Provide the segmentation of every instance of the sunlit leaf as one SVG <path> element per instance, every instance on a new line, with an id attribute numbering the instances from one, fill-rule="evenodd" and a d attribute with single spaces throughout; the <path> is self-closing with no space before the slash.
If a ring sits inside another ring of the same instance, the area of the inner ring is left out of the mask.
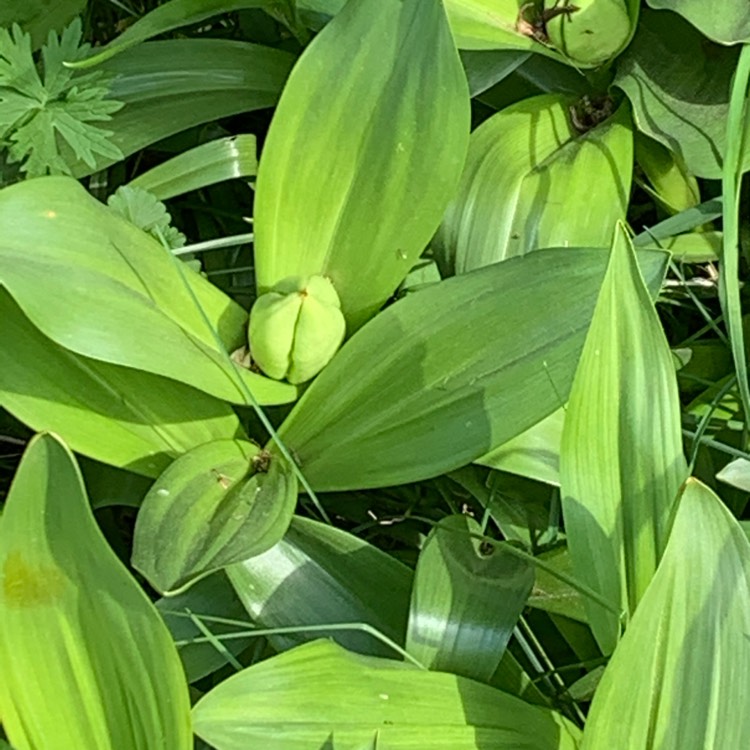
<path id="1" fill-rule="evenodd" d="M 750 718 L 745 710 L 750 662 L 746 636 L 750 630 L 750 545 L 744 532 L 717 496 L 697 480 L 689 480 L 683 493 L 662 561 L 606 671 L 594 697 L 584 736 L 583 749 L 624 748 L 631 750 L 702 750 L 706 748 L 742 748 L 750 746 Z"/>
<path id="2" fill-rule="evenodd" d="M 576 750 L 579 730 L 555 712 L 536 707 L 489 687 L 455 675 L 425 671 L 401 662 L 351 654 L 330 641 L 316 641 L 255 665 L 221 683 L 198 702 L 192 711 L 196 733 L 219 750 L 245 750 L 254 743 L 270 750 L 318 750 L 323 747 L 352 748 L 371 741 L 377 731 L 379 746 L 393 750 L 410 750 L 417 747 L 433 750 L 477 750 L 508 747 L 517 750 Z"/>
<path id="3" fill-rule="evenodd" d="M 339 294 L 348 323 L 356 328 L 369 318 L 395 290 L 416 261 L 435 230 L 463 168 L 469 133 L 469 98 L 466 80 L 441 4 L 438 0 L 362 0 L 346 5 L 308 47 L 291 74 L 275 112 L 260 161 L 255 206 L 255 259 L 259 292 L 264 293 L 286 277 L 322 274 L 331 278 Z M 377 221 L 373 221 L 373 207 L 377 205 Z"/>
<path id="4" fill-rule="evenodd" d="M 393 485 L 438 475 L 467 464 L 534 425 L 561 406 L 566 399 L 607 262 L 606 251 L 562 248 L 536 252 L 437 283 L 388 307 L 349 340 L 307 390 L 279 430 L 284 440 L 298 455 L 304 473 L 315 489 L 340 490 Z M 658 290 L 664 266 L 664 255 L 646 253 L 640 257 L 650 289 Z"/>
<path id="5" fill-rule="evenodd" d="M 323 625 L 341 623 L 365 623 L 400 645 L 404 642 L 412 578 L 412 572 L 396 559 L 356 536 L 331 526 L 296 516 L 282 540 L 267 552 L 226 570 L 239 597 L 253 620 L 265 628 Z M 393 650 L 371 635 L 356 630 L 344 628 L 327 634 L 343 646 L 368 654 L 394 657 Z M 270 640 L 280 650 L 319 637 L 319 633 L 301 629 L 298 633 L 271 635 Z"/>
<path id="6" fill-rule="evenodd" d="M 461 675 L 485 682 L 489 681 L 499 664 L 512 632 L 525 605 L 534 581 L 534 572 L 530 564 L 509 553 L 502 547 L 483 548 L 481 541 L 470 535 L 481 536 L 481 526 L 468 516 L 456 515 L 442 520 L 429 536 L 419 555 L 412 594 L 406 650 L 428 668 Z"/>
<path id="7" fill-rule="evenodd" d="M 182 274 L 159 243 L 91 197 L 80 184 L 70 178 L 48 177 L 13 185 L 0 191 L 0 224 L 4 229 L 0 242 L 0 280 L 32 323 L 52 340 L 75 353 L 114 364 L 123 365 L 177 380 L 228 401 L 245 402 L 236 379 L 242 376 L 260 403 L 281 403 L 295 399 L 295 388 L 229 364 L 224 353 L 220 352 L 212 328 L 216 330 L 230 352 L 245 341 L 246 311 L 192 270 L 185 268 Z M 198 309 L 183 281 L 183 273 L 203 308 L 211 327 Z"/>
<path id="8" fill-rule="evenodd" d="M 472 134 L 467 161 L 458 190 L 447 211 L 433 245 L 442 267 L 450 273 L 461 273 L 544 247 L 603 247 L 608 246 L 614 221 L 624 218 L 629 198 L 633 155 L 632 135 L 627 108 L 621 108 L 616 115 L 582 135 L 574 128 L 571 112 L 575 99 L 559 94 L 546 94 L 526 99 L 501 111 L 488 119 Z M 597 190 L 591 191 L 591 176 L 597 175 Z"/>
<path id="9" fill-rule="evenodd" d="M 290 523 L 297 497 L 297 482 L 285 460 L 269 453 L 262 453 L 257 445 L 245 442 L 222 440 L 200 446 L 178 458 L 157 480 L 145 498 L 138 515 L 133 550 L 133 564 L 161 593 L 175 593 L 206 574 L 265 552 L 280 540 Z"/>
<path id="10" fill-rule="evenodd" d="M 177 455 L 215 439 L 240 437 L 244 434 L 236 415 L 230 406 L 188 386 L 150 373 L 110 364 L 75 354 L 47 338 L 26 318 L 4 289 L 0 289 L 0 404 L 16 417 L 37 431 L 53 431 L 61 436 L 72 449 L 98 460 L 155 478 Z"/>
<path id="11" fill-rule="evenodd" d="M 44 434 L 31 441 L 15 477 L 0 524 L 0 674 L 0 707 L 5 731 L 17 750 L 89 748 L 104 750 L 187 750 L 192 744 L 187 686 L 179 659 L 167 629 L 149 599 L 112 552 L 94 521 L 73 456 L 56 438 Z"/>
<path id="12" fill-rule="evenodd" d="M 603 652 L 610 653 L 616 644 L 620 627 L 618 611 L 632 615 L 652 578 L 664 548 L 672 508 L 687 471 L 682 446 L 680 411 L 675 371 L 669 346 L 624 229 L 617 227 L 608 268 L 571 391 L 562 438 L 560 470 L 564 519 L 575 575 L 611 604 L 610 610 L 588 598 L 586 603 L 592 628 Z"/>

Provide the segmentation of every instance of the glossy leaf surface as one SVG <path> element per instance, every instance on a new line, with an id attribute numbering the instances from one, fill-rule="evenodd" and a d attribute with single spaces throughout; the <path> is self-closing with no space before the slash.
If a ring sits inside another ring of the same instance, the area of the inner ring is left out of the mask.
<path id="1" fill-rule="evenodd" d="M 575 576 L 612 604 L 613 612 L 587 598 L 586 603 L 592 628 L 603 653 L 610 653 L 616 644 L 620 626 L 617 610 L 632 615 L 652 579 L 666 542 L 670 516 L 679 488 L 688 473 L 682 447 L 680 408 L 672 354 L 623 227 L 617 228 L 607 271 L 571 391 L 562 438 L 560 468 L 563 514 Z"/>
<path id="2" fill-rule="evenodd" d="M 0 223 L 5 229 L 0 241 L 0 279 L 31 322 L 56 343 L 76 353 L 113 364 L 123 365 L 177 380 L 225 400 L 245 401 L 235 379 L 242 376 L 260 403 L 281 403 L 294 399 L 296 389 L 232 365 L 231 369 L 203 315 L 195 304 L 183 280 L 183 273 L 224 345 L 231 351 L 243 342 L 246 313 L 237 304 L 190 269 L 179 270 L 172 258 L 155 240 L 96 201 L 74 180 L 62 177 L 47 177 L 14 185 L 0 191 Z"/>
<path id="3" fill-rule="evenodd" d="M 639 129 L 659 141 L 681 157 L 691 172 L 697 176 L 711 179 L 720 177 L 722 156 L 725 149 L 730 82 L 737 60 L 737 50 L 712 44 L 689 24 L 674 13 L 643 10 L 634 39 L 620 59 L 614 84 L 625 92 L 632 104 L 634 121 Z M 750 154 L 745 155 L 745 166 L 750 162 Z"/>
<path id="4" fill-rule="evenodd" d="M 466 80 L 441 4 L 437 0 L 362 0 L 348 4 L 308 46 L 291 74 L 275 113 L 260 161 L 255 208 L 257 290 L 262 294 L 287 277 L 321 274 L 330 277 L 340 297 L 347 322 L 356 328 L 369 318 L 396 289 L 428 243 L 460 176 L 469 137 L 469 100 Z M 378 222 L 372 222 L 373 206 L 378 206 Z"/>
<path id="5" fill-rule="evenodd" d="M 632 135 L 626 108 L 584 135 L 577 133 L 571 119 L 572 98 L 556 94 L 548 94 L 526 99 L 499 112 L 487 120 L 472 134 L 467 161 L 458 190 L 447 211 L 433 246 L 443 269 L 458 274 L 540 248 L 561 246 L 586 247 L 608 246 L 614 222 L 624 217 L 629 197 L 633 155 Z M 590 177 L 597 173 L 597 191 L 592 195 Z"/>
<path id="6" fill-rule="evenodd" d="M 349 623 L 367 623 L 398 644 L 404 643 L 412 577 L 411 571 L 399 561 L 363 540 L 342 530 L 304 518 L 296 517 L 282 540 L 267 552 L 243 563 L 229 567 L 227 573 L 248 613 L 260 626 L 269 628 Z M 394 651 L 371 635 L 353 630 L 330 631 L 329 636 L 345 647 L 373 655 L 393 657 Z M 269 640 L 279 649 L 286 649 L 320 635 L 302 630 L 298 634 L 272 635 Z"/>
<path id="7" fill-rule="evenodd" d="M 458 674 L 487 683 L 497 668 L 533 585 L 535 573 L 530 565 L 504 550 L 502 546 L 483 550 L 481 541 L 470 535 L 481 536 L 481 526 L 468 516 L 454 515 L 442 520 L 430 535 L 421 551 L 417 565 L 412 594 L 406 648 L 409 653 L 430 669 Z"/>
<path id="8" fill-rule="evenodd" d="M 111 73 L 116 77 L 111 87 L 111 96 L 126 104 L 106 125 L 113 132 L 112 142 L 127 156 L 163 139 L 192 127 L 220 118 L 273 106 L 277 100 L 294 60 L 290 53 L 261 45 L 218 39 L 179 39 L 144 43 L 115 57 L 97 68 Z M 91 175 L 92 169 L 80 161 L 72 170 L 75 177 Z M 103 159 L 99 169 L 111 163 Z"/>
<path id="9" fill-rule="evenodd" d="M 254 135 L 237 135 L 208 142 L 186 151 L 143 173 L 128 183 L 132 187 L 139 187 L 150 191 L 161 201 L 229 179 L 253 176 L 257 170 L 256 139 Z"/>
<path id="10" fill-rule="evenodd" d="M 266 551 L 280 540 L 289 525 L 297 499 L 297 482 L 285 460 L 274 456 L 263 457 L 258 446 L 245 442 L 222 440 L 200 446 L 178 458 L 157 480 L 145 498 L 138 515 L 133 550 L 133 565 L 162 593 L 176 593 L 198 579 L 227 565 L 251 558 Z"/>
<path id="11" fill-rule="evenodd" d="M 245 750 L 251 742 L 272 750 L 317 750 L 327 745 L 338 748 L 360 748 L 366 742 L 393 750 L 429 747 L 433 750 L 471 750 L 512 747 L 516 750 L 575 750 L 578 730 L 552 711 L 535 707 L 492 688 L 455 675 L 424 671 L 400 662 L 356 655 L 328 641 L 315 641 L 251 667 L 220 684 L 196 704 L 193 714 L 196 733 L 219 750 Z"/>
<path id="12" fill-rule="evenodd" d="M 607 667 L 594 698 L 585 731 L 583 749 L 592 750 L 608 747 L 632 750 L 702 750 L 706 748 L 741 748 L 750 744 L 750 716 L 740 708 L 745 705 L 750 665 L 746 636 L 750 629 L 750 543 L 739 524 L 712 490 L 690 478 L 683 493 L 662 561 L 624 636 Z"/>
<path id="13" fill-rule="evenodd" d="M 563 248 L 533 253 L 444 281 L 394 303 L 348 341 L 305 393 L 279 431 L 284 440 L 297 454 L 306 477 L 316 489 L 337 490 L 393 485 L 439 475 L 470 462 L 532 426 L 559 407 L 567 396 L 607 262 L 605 251 Z M 660 287 L 664 255 L 643 254 L 644 275 L 652 289 Z"/>
<path id="14" fill-rule="evenodd" d="M 647 0 L 648 4 L 655 9 L 670 10 L 681 15 L 703 34 L 714 41 L 723 44 L 731 44 L 750 41 L 750 7 L 742 0 L 726 0 L 720 4 L 705 3 L 700 0 Z"/>
<path id="15" fill-rule="evenodd" d="M 105 750 L 187 750 L 192 744 L 187 685 L 172 639 L 150 600 L 110 549 L 95 522 L 72 453 L 52 435 L 40 435 L 30 443 L 16 475 L 0 523 L 0 671 L 0 710 L 5 731 L 16 750 L 90 748 Z"/>
<path id="16" fill-rule="evenodd" d="M 230 406 L 188 386 L 150 373 L 110 364 L 75 354 L 47 338 L 26 318 L 5 290 L 0 289 L 0 404 L 19 419 L 37 431 L 53 431 L 60 435 L 72 449 L 103 462 L 155 477 L 180 454 L 206 442 L 222 438 L 233 438 L 243 433 L 236 415 Z"/>

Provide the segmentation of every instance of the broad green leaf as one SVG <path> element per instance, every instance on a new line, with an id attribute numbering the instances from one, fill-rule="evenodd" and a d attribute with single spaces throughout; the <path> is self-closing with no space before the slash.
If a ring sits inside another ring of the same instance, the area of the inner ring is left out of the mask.
<path id="1" fill-rule="evenodd" d="M 29 322 L 5 290 L 0 289 L 0 404 L 16 417 L 37 431 L 53 431 L 61 436 L 73 450 L 101 461 L 155 478 L 180 454 L 209 441 L 243 435 L 238 419 L 230 406 L 186 385 L 145 372 L 105 363 L 75 354 L 47 338 Z"/>
<path id="2" fill-rule="evenodd" d="M 85 68 L 99 64 L 124 51 L 138 44 L 154 37 L 184 26 L 198 23 L 216 15 L 251 8 L 264 8 L 276 4 L 277 0 L 171 0 L 155 8 L 140 18 L 112 41 L 106 45 L 95 50 L 93 54 L 84 60 L 73 63 L 70 67 Z"/>
<path id="3" fill-rule="evenodd" d="M 591 627 L 604 654 L 614 650 L 620 630 L 618 610 L 632 616 L 654 574 L 666 542 L 668 526 L 676 495 L 688 471 L 682 450 L 680 406 L 672 354 L 623 227 L 617 227 L 610 260 L 570 394 L 561 446 L 560 474 L 565 525 L 575 576 L 612 604 L 613 611 L 587 598 L 586 603 Z"/>
<path id="4" fill-rule="evenodd" d="M 152 603 L 113 553 L 95 523 L 73 455 L 54 437 L 42 434 L 31 441 L 13 482 L 0 525 L 0 567 L 2 574 L 0 605 L 0 712 L 6 734 L 17 750 L 89 748 L 100 750 L 180 750 L 192 747 L 187 684 L 172 639 Z"/>
<path id="5" fill-rule="evenodd" d="M 199 578 L 233 563 L 249 559 L 268 550 L 281 539 L 290 523 L 297 499 L 297 481 L 284 458 L 260 451 L 256 444 L 222 439 L 200 446 L 175 460 L 158 479 L 144 499 L 136 522 L 132 562 L 157 590 L 167 595 L 177 593 Z"/>
<path id="6" fill-rule="evenodd" d="M 399 645 L 404 642 L 412 578 L 412 573 L 404 564 L 358 537 L 331 526 L 296 516 L 284 538 L 267 552 L 243 563 L 229 567 L 226 572 L 252 620 L 266 628 L 322 625 L 340 623 L 366 623 Z M 329 636 L 345 647 L 377 656 L 393 656 L 393 650 L 371 635 L 360 631 L 344 629 L 330 632 Z M 276 649 L 284 649 L 317 637 L 317 633 L 301 630 L 298 634 L 273 635 L 269 638 Z"/>
<path id="7" fill-rule="evenodd" d="M 700 0 L 647 0 L 649 6 L 655 9 L 661 9 L 670 10 L 681 15 L 702 33 L 710 39 L 721 44 L 732 44 L 750 41 L 750 8 L 744 0 L 725 0 L 719 4 L 707 3 Z"/>
<path id="8" fill-rule="evenodd" d="M 228 401 L 245 402 L 236 378 L 243 377 L 259 403 L 281 403 L 293 400 L 297 389 L 229 364 L 218 348 L 215 337 L 182 281 L 183 273 L 229 352 L 244 342 L 245 311 L 188 267 L 181 274 L 175 263 L 158 242 L 91 197 L 80 184 L 70 178 L 50 177 L 19 183 L 0 191 L 0 224 L 4 229 L 0 242 L 0 280 L 32 323 L 52 340 L 77 354 L 171 378 Z"/>
<path id="9" fill-rule="evenodd" d="M 747 640 L 750 624 L 750 546 L 740 525 L 710 488 L 691 478 L 684 489 L 662 561 L 624 636 L 607 667 L 594 698 L 584 734 L 583 749 L 624 748 L 631 750 L 703 750 L 707 748 L 742 748 L 750 746 L 750 716 L 745 710 L 750 662 Z"/>
<path id="10" fill-rule="evenodd" d="M 570 245 L 574 247 L 603 247 L 608 246 L 614 221 L 624 218 L 629 198 L 633 156 L 632 136 L 627 108 L 621 108 L 617 114 L 583 135 L 576 132 L 571 120 L 572 98 L 556 94 L 547 94 L 523 100 L 488 119 L 472 134 L 466 166 L 457 192 L 446 213 L 433 246 L 444 271 L 458 274 L 540 248 Z M 597 174 L 597 190 L 591 191 L 591 174 Z"/>
<path id="11" fill-rule="evenodd" d="M 615 84 L 623 90 L 631 101 L 635 124 L 643 132 L 659 141 L 684 160 L 688 170 L 696 176 L 711 179 L 720 177 L 722 158 L 725 148 L 730 81 L 737 61 L 737 50 L 710 43 L 686 22 L 673 13 L 650 11 L 643 9 L 634 39 L 618 62 Z M 743 161 L 746 167 L 750 164 L 750 152 Z"/>
<path id="12" fill-rule="evenodd" d="M 247 615 L 234 590 L 223 572 L 217 572 L 197 582 L 186 591 L 175 596 L 159 599 L 156 605 L 175 641 L 189 641 L 195 638 L 204 638 L 204 633 L 188 615 L 198 618 L 209 631 L 217 636 L 228 633 L 237 633 L 238 626 L 214 621 L 210 618 L 238 621 L 247 621 Z M 200 642 L 177 646 L 189 682 L 193 683 L 227 664 L 225 656 L 212 643 Z M 223 645 L 234 657 L 247 647 L 253 640 L 251 636 L 247 638 L 235 638 L 224 640 Z"/>
<path id="13" fill-rule="evenodd" d="M 132 187 L 139 187 L 149 191 L 161 201 L 229 179 L 254 176 L 257 170 L 256 139 L 254 135 L 237 135 L 208 142 L 186 151 L 143 173 L 128 183 Z"/>
<path id="14" fill-rule="evenodd" d="M 657 141 L 639 132 L 635 140 L 635 154 L 638 165 L 642 168 L 654 191 L 654 197 L 670 214 L 676 214 L 700 203 L 700 193 L 696 178 L 688 170 L 682 159 Z"/>
<path id="15" fill-rule="evenodd" d="M 254 743 L 268 750 L 319 750 L 324 747 L 357 748 L 378 733 L 378 747 L 390 750 L 410 750 L 418 747 L 433 750 L 484 750 L 510 748 L 517 750 L 575 750 L 580 731 L 555 712 L 524 703 L 519 699 L 460 676 L 421 670 L 405 663 L 351 654 L 332 642 L 319 640 L 299 647 L 247 669 L 220 684 L 200 700 L 193 709 L 195 732 L 218 750 L 245 750 Z"/>
<path id="16" fill-rule="evenodd" d="M 255 207 L 255 253 L 258 290 L 262 294 L 286 277 L 322 274 L 331 278 L 339 294 L 348 323 L 355 328 L 367 320 L 395 290 L 421 254 L 437 226 L 460 176 L 468 143 L 470 111 L 466 80 L 440 0 L 360 0 L 348 4 L 308 47 L 291 74 L 277 108 L 260 160 Z M 372 220 L 377 205 L 377 221 Z"/>
<path id="17" fill-rule="evenodd" d="M 112 141 L 126 157 L 169 136 L 197 125 L 233 115 L 273 106 L 277 100 L 295 57 L 285 51 L 248 43 L 216 39 L 179 39 L 145 43 L 116 57 L 98 67 L 116 76 L 111 88 L 111 96 L 126 104 L 107 122 L 107 128 L 113 131 Z M 80 161 L 73 169 L 73 175 L 80 178 L 91 174 L 93 170 Z M 102 159 L 99 169 L 113 162 Z"/>
<path id="18" fill-rule="evenodd" d="M 532 427 L 480 457 L 474 462 L 481 465 L 531 478 L 546 483 L 559 486 L 559 459 L 560 443 L 565 417 L 565 409 L 561 407 Z"/>
<path id="19" fill-rule="evenodd" d="M 483 682 L 488 682 L 497 668 L 530 593 L 534 580 L 534 571 L 532 567 L 500 546 L 484 549 L 480 540 L 470 535 L 481 536 L 481 526 L 468 516 L 455 515 L 444 519 L 431 533 L 420 553 L 417 565 L 412 593 L 406 647 L 409 653 L 430 669 L 458 674 Z"/>
<path id="20" fill-rule="evenodd" d="M 305 476 L 317 490 L 340 490 L 394 485 L 440 475 L 472 461 L 529 428 L 558 408 L 566 399 L 606 266 L 606 252 L 600 250 L 560 248 L 536 252 L 443 281 L 397 302 L 373 319 L 343 346 L 302 397 L 279 430 L 283 440 L 299 457 Z M 663 254 L 641 254 L 645 276 L 652 291 L 659 288 L 664 267 Z"/>
<path id="21" fill-rule="evenodd" d="M 46 40 L 50 30 L 61 32 L 66 25 L 85 9 L 88 0 L 5 0 L 0 7 L 0 28 L 10 28 L 13 23 L 18 23 L 24 31 L 31 35 L 33 48 L 38 49 Z"/>
<path id="22" fill-rule="evenodd" d="M 675 236 L 658 242 L 644 243 L 646 247 L 659 248 L 670 251 L 673 261 L 679 263 L 706 263 L 718 261 L 721 252 L 723 236 L 722 232 L 708 231 L 702 232 L 696 231 Z"/>
<path id="23" fill-rule="evenodd" d="M 492 87 L 509 76 L 531 57 L 531 52 L 512 50 L 475 51 L 467 50 L 461 52 L 461 60 L 468 80 L 470 93 L 472 98 Z"/>

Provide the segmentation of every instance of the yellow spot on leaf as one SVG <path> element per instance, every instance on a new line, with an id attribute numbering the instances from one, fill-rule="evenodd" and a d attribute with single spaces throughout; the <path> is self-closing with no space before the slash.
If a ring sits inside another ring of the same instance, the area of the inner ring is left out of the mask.
<path id="1" fill-rule="evenodd" d="M 56 211 L 52 210 L 48 210 L 44 212 L 45 219 L 46 218 L 53 219 L 57 217 L 57 215 Z"/>
<path id="2" fill-rule="evenodd" d="M 31 564 L 25 560 L 22 552 L 15 550 L 8 554 L 3 567 L 3 594 L 8 607 L 25 608 L 54 604 L 60 597 L 64 589 L 65 579 L 60 570 L 53 566 L 43 566 Z"/>

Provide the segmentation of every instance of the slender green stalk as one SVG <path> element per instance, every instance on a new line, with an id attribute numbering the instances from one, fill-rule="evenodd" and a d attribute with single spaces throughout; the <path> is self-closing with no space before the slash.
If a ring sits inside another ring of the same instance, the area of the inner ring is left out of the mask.
<path id="1" fill-rule="evenodd" d="M 331 520 L 292 455 L 278 435 L 272 424 L 255 398 L 247 384 L 240 374 L 211 322 L 186 277 L 182 263 L 169 249 L 165 239 L 161 237 L 162 244 L 169 254 L 177 268 L 184 286 L 214 339 L 218 349 L 223 355 L 228 367 L 227 376 L 238 389 L 246 404 L 252 407 L 261 423 L 266 430 L 284 458 L 288 461 L 296 477 L 314 504 L 321 517 L 326 523 L 331 524 Z"/>
<path id="2" fill-rule="evenodd" d="M 234 235 L 227 237 L 196 243 L 179 248 L 170 250 L 173 255 L 178 256 L 194 253 L 206 252 L 209 251 L 254 242 L 254 233 L 245 233 L 247 234 Z"/>
<path id="3" fill-rule="evenodd" d="M 745 353 L 739 278 L 739 216 L 744 140 L 746 121 L 746 100 L 748 85 L 750 81 L 750 45 L 743 45 L 733 79 L 727 122 L 726 148 L 722 172 L 723 210 L 723 241 L 721 259 L 721 271 L 719 281 L 721 303 L 725 313 L 731 344 L 740 395 L 746 420 L 750 414 L 750 390 Z"/>
<path id="4" fill-rule="evenodd" d="M 275 635 L 306 633 L 354 631 L 367 633 L 375 638 L 391 649 L 405 660 L 422 670 L 427 671 L 426 667 L 419 661 L 387 636 L 366 623 L 338 623 L 331 624 L 288 626 L 273 628 L 253 629 L 235 633 L 215 635 L 211 637 L 197 637 L 185 640 L 178 640 L 174 643 L 179 647 L 195 644 L 212 642 L 212 638 L 226 641 L 254 637 L 265 637 Z M 182 614 L 176 613 L 166 612 L 170 614 Z"/>
<path id="5" fill-rule="evenodd" d="M 227 648 L 205 625 L 200 617 L 186 609 L 186 613 L 195 625 L 217 651 L 226 659 L 227 663 L 231 664 L 237 671 L 241 671 L 243 667 L 233 654 Z"/>

